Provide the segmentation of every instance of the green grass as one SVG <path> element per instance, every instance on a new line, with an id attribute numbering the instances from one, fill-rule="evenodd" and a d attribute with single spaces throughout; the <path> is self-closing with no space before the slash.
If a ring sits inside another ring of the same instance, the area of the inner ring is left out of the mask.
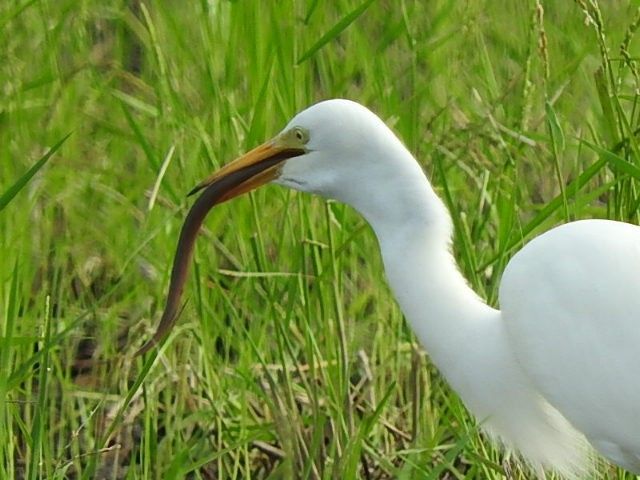
<path id="1" fill-rule="evenodd" d="M 214 169 L 278 132 L 295 112 L 325 97 L 348 97 L 379 112 L 415 154 L 450 207 L 456 226 L 455 250 L 463 272 L 482 297 L 495 304 L 501 272 L 510 256 L 527 240 L 554 225 L 576 218 L 607 217 L 638 223 L 640 198 L 639 100 L 637 10 L 620 2 L 544 2 L 493 2 L 340 0 L 334 2 L 170 1 L 19 0 L 0 3 L 0 439 L 0 478 L 158 478 L 398 478 L 503 479 L 505 463 L 519 480 L 529 474 L 489 445 L 459 401 L 418 347 L 384 281 L 376 240 L 365 222 L 346 206 L 270 187 L 217 208 L 210 215 L 198 243 L 184 311 L 177 327 L 158 355 L 135 360 L 132 354 L 151 333 L 161 313 L 178 230 L 191 201 L 184 194 Z M 631 475 L 605 467 L 602 479 L 630 479 Z"/>

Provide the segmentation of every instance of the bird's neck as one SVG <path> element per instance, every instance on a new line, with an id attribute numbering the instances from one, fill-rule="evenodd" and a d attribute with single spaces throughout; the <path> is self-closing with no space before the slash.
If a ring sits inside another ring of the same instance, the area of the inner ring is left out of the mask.
<path id="1" fill-rule="evenodd" d="M 378 237 L 388 281 L 405 315 L 419 339 L 434 361 L 448 377 L 455 376 L 455 371 L 445 371 L 464 367 L 463 353 L 479 331 L 487 328 L 496 311 L 486 305 L 469 286 L 457 267 L 451 252 L 452 229 L 450 216 L 445 206 L 435 193 L 419 167 L 420 173 L 413 172 L 410 179 L 406 179 L 402 189 L 397 189 L 394 197 L 378 208 L 380 212 L 373 211 L 363 212 Z"/>

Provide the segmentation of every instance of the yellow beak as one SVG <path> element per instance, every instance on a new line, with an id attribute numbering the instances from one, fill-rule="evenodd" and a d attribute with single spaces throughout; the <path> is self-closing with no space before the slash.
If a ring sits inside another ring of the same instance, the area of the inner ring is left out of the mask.
<path id="1" fill-rule="evenodd" d="M 286 159 L 304 154 L 306 150 L 299 148 L 293 148 L 281 145 L 275 139 L 259 146 L 224 166 L 200 183 L 189 192 L 189 196 L 226 177 L 237 175 L 241 172 L 246 172 L 242 177 L 248 178 L 231 187 L 221 195 L 216 204 L 220 203 L 250 191 L 278 177 L 279 165 Z"/>
<path id="2" fill-rule="evenodd" d="M 215 205 L 252 190 L 278 177 L 279 170 L 283 161 L 306 153 L 305 148 L 288 146 L 280 140 L 276 139 L 261 145 L 226 165 L 203 181 L 191 191 L 188 195 L 204 190 L 190 209 L 182 227 L 174 259 L 168 295 L 164 311 L 157 329 L 153 336 L 137 351 L 136 356 L 145 353 L 163 340 L 176 322 L 181 297 L 188 272 L 197 234 L 207 214 Z"/>

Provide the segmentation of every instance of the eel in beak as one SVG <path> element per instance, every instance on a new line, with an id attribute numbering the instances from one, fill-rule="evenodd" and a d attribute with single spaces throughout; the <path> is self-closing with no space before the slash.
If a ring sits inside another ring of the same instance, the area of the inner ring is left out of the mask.
<path id="1" fill-rule="evenodd" d="M 223 167 L 194 188 L 188 195 L 203 191 L 189 211 L 182 227 L 177 246 L 172 269 L 169 290 L 164 310 L 159 324 L 153 336 L 136 352 L 135 357 L 144 354 L 160 343 L 170 332 L 176 321 L 179 306 L 194 250 L 195 241 L 200 228 L 208 212 L 216 205 L 252 190 L 278 177 L 282 163 L 288 159 L 305 154 L 307 150 L 299 145 L 293 145 L 284 138 L 279 137 L 261 145 Z"/>

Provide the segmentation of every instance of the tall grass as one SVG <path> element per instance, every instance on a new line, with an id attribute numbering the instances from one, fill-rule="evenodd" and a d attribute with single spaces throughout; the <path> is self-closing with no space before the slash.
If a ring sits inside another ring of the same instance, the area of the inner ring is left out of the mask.
<path id="1" fill-rule="evenodd" d="M 210 171 L 279 131 L 291 115 L 318 99 L 351 97 L 378 112 L 415 154 L 450 207 L 456 227 L 455 251 L 463 272 L 482 297 L 495 304 L 501 272 L 510 256 L 527 240 L 555 224 L 578 218 L 607 217 L 638 223 L 640 165 L 638 141 L 638 11 L 624 2 L 490 2 L 349 0 L 297 2 L 185 2 L 121 0 L 18 0 L 0 3 L 0 281 L 0 478 L 226 478 L 460 478 L 473 479 L 528 478 L 528 471 L 490 445 L 417 344 L 385 284 L 376 242 L 366 223 L 347 207 L 270 187 L 215 209 L 200 237 L 181 322 L 157 355 L 138 360 L 131 354 L 151 332 L 162 308 L 177 234 L 189 203 L 184 194 Z M 603 479 L 633 478 L 610 467 L 602 467 Z M 25 174 L 35 163 L 43 168 L 29 180 Z"/>

